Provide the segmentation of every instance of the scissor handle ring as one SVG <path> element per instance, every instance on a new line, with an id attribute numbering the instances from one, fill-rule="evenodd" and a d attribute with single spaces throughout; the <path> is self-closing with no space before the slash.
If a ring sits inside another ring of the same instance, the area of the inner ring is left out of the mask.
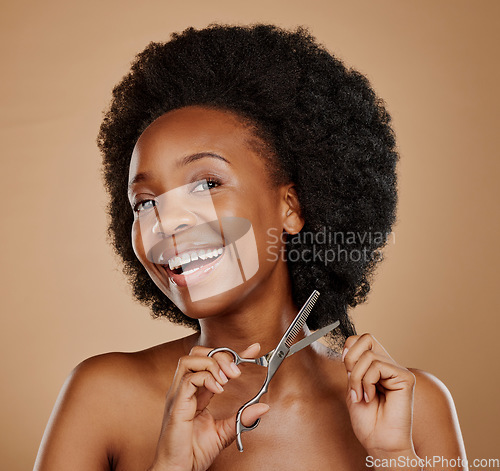
<path id="1" fill-rule="evenodd" d="M 234 360 L 234 363 L 237 365 L 241 363 L 242 361 L 241 357 L 233 350 L 227 347 L 219 347 L 221 348 L 216 348 L 210 351 L 208 355 L 208 357 L 212 357 L 215 353 L 224 352 L 229 353 L 233 356 Z"/>

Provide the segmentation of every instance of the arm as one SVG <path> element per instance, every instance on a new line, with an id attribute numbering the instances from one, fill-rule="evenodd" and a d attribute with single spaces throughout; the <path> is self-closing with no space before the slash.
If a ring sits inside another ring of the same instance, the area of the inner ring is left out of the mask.
<path id="1" fill-rule="evenodd" d="M 102 374 L 113 357 L 113 353 L 89 358 L 75 367 L 66 380 L 57 399 L 43 436 L 33 471 L 65 471 L 69 469 L 73 471 L 94 471 L 110 469 L 108 458 L 111 454 L 112 420 L 108 420 L 113 409 L 109 392 L 111 387 L 109 374 Z"/>
<path id="2" fill-rule="evenodd" d="M 410 368 L 416 378 L 414 401 L 413 441 L 417 455 L 422 458 L 442 457 L 451 461 L 459 458 L 462 463 L 466 461 L 466 454 L 457 414 L 453 399 L 449 391 L 441 381 L 431 374 L 421 370 Z M 439 469 L 468 469 L 464 466 L 452 468 L 445 466 L 446 462 L 436 462 L 435 466 Z"/>

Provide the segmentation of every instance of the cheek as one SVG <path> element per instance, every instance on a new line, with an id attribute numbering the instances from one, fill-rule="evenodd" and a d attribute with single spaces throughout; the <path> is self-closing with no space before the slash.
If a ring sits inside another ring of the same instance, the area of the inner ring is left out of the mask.
<path id="1" fill-rule="evenodd" d="M 261 206 L 258 211 L 249 217 L 251 221 L 255 244 L 258 256 L 258 264 L 261 271 L 266 272 L 273 269 L 277 263 L 282 262 L 284 249 L 283 238 L 283 231 L 282 222 L 279 214 L 275 207 L 269 207 L 267 211 L 263 211 Z"/>
<path id="2" fill-rule="evenodd" d="M 131 233 L 132 246 L 136 256 L 144 265 L 146 258 L 140 230 L 139 222 L 136 218 L 132 226 Z"/>

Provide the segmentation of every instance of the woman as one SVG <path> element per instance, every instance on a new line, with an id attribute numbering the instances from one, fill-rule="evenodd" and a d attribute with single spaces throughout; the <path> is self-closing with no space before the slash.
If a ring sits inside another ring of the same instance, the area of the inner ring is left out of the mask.
<path id="1" fill-rule="evenodd" d="M 129 74 L 114 88 L 112 103 L 101 126 L 98 142 L 104 157 L 104 181 L 109 194 L 110 236 L 138 300 L 151 308 L 153 314 L 195 328 L 194 335 L 134 353 L 111 353 L 88 358 L 75 368 L 62 390 L 44 436 L 35 470 L 105 470 L 360 469 L 428 469 L 428 463 L 417 463 L 417 459 L 436 456 L 449 459 L 466 458 L 453 400 L 445 386 L 429 373 L 400 366 L 370 334 L 356 335 L 346 310 L 365 300 L 371 275 L 394 222 L 397 198 L 395 169 L 398 158 L 389 115 L 363 75 L 346 67 L 317 43 L 306 30 L 287 31 L 266 24 L 243 27 L 211 25 L 203 30 L 187 29 L 164 44 L 152 43 L 137 57 Z M 259 427 L 243 436 L 245 451 L 239 454 L 234 444 L 236 410 L 259 390 L 266 372 L 258 366 L 237 367 L 227 353 L 208 354 L 215 347 L 229 347 L 246 357 L 256 357 L 273 349 L 305 300 L 315 288 L 322 294 L 306 322 L 312 331 L 339 320 L 341 326 L 330 335 L 331 348 L 315 344 L 284 360 L 262 401 L 246 410 L 241 420 L 247 427 L 262 417 Z"/>

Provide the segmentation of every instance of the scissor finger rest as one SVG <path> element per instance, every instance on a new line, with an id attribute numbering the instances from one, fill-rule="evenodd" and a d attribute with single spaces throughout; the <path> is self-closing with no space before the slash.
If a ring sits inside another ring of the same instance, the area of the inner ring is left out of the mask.
<path id="1" fill-rule="evenodd" d="M 259 425 L 261 419 L 259 418 L 250 426 L 245 426 L 242 422 L 241 418 L 244 410 L 251 405 L 257 403 L 259 400 L 259 398 L 254 398 L 253 400 L 247 403 L 241 407 L 238 411 L 236 419 L 236 428 L 237 434 L 236 439 L 237 443 L 237 447 L 240 452 L 243 452 L 243 446 L 241 437 L 241 433 L 253 430 Z"/>

